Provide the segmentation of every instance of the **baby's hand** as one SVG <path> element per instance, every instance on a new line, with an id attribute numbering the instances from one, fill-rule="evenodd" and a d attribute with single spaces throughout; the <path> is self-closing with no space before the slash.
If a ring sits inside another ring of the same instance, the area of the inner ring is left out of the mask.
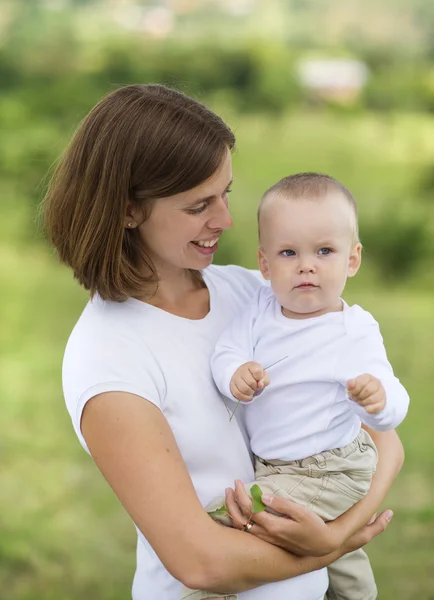
<path id="1" fill-rule="evenodd" d="M 230 390 L 234 397 L 245 402 L 251 401 L 255 392 L 264 389 L 270 382 L 268 375 L 259 363 L 252 362 L 248 362 L 239 367 L 231 378 L 230 386 Z"/>
<path id="2" fill-rule="evenodd" d="M 347 389 L 349 397 L 360 405 L 364 407 L 367 413 L 372 414 L 376 414 L 383 410 L 386 404 L 386 394 L 383 386 L 380 380 L 369 374 L 363 374 L 347 382 Z"/>

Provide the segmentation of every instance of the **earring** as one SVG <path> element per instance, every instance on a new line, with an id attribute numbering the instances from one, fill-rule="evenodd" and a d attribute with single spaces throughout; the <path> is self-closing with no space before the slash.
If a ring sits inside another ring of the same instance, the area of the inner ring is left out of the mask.
<path id="1" fill-rule="evenodd" d="M 133 227 L 133 223 L 131 222 L 129 222 L 128 225 L 128 227 L 131 227 L 129 228 Z"/>

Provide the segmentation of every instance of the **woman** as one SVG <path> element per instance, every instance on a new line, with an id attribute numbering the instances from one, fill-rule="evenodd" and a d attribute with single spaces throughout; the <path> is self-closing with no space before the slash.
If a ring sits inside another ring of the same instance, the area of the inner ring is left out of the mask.
<path id="1" fill-rule="evenodd" d="M 248 499 L 235 479 L 249 481 L 254 474 L 240 419 L 230 422 L 223 402 L 212 382 L 208 361 L 219 333 L 261 283 L 255 273 L 236 266 L 220 267 L 211 265 L 221 234 L 233 225 L 228 206 L 234 136 L 221 119 L 193 99 L 159 85 L 134 85 L 121 88 L 102 99 L 83 121 L 56 170 L 45 200 L 45 224 L 49 239 L 92 297 L 69 338 L 64 358 L 63 373 L 64 395 L 77 434 L 137 526 L 137 568 L 132 590 L 134 600 L 174 600 L 180 597 L 180 582 L 192 588 L 238 591 L 242 600 L 289 598 L 319 600 L 327 589 L 326 565 L 344 553 L 360 547 L 387 526 L 390 510 L 363 528 L 378 508 L 402 462 L 402 448 L 395 433 L 373 434 L 380 453 L 380 463 L 371 491 L 360 503 L 329 525 L 295 504 L 277 499 L 267 503 L 290 518 L 279 518 L 267 513 L 251 516 Z M 227 487 L 227 503 L 235 529 L 222 528 L 208 517 L 202 506 Z"/>

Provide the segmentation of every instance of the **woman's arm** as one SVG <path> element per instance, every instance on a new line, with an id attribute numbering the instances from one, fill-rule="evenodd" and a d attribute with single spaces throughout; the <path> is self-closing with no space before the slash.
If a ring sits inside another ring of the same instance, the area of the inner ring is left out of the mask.
<path id="1" fill-rule="evenodd" d="M 285 579 L 321 568 L 334 560 L 348 550 L 348 546 L 339 550 L 333 555 L 319 558 L 294 556 L 249 534 L 219 525 L 210 518 L 200 504 L 168 423 L 159 409 L 149 402 L 132 394 L 112 392 L 96 396 L 87 403 L 82 418 L 82 432 L 94 460 L 128 513 L 150 543 L 169 572 L 188 587 L 221 591 L 231 588 L 236 591 L 241 591 L 267 583 Z M 359 539 L 359 545 L 365 543 L 385 527 L 377 524 Z M 310 526 L 308 536 L 317 534 L 315 526 Z M 303 539 L 303 532 L 298 532 L 299 537 Z"/>
<path id="2" fill-rule="evenodd" d="M 334 523 L 338 522 L 336 529 L 341 530 L 340 538 L 342 541 L 342 535 L 350 535 L 360 528 L 361 524 L 366 523 L 379 508 L 386 497 L 394 480 L 403 466 L 404 460 L 404 449 L 396 431 L 377 432 L 363 425 L 361 426 L 368 431 L 377 447 L 379 457 L 377 467 L 369 492 L 365 497 L 345 513 L 338 518 Z"/>
<path id="3" fill-rule="evenodd" d="M 384 500 L 395 478 L 401 469 L 404 459 L 403 448 L 396 431 L 376 432 L 365 427 L 372 437 L 378 449 L 379 457 L 377 468 L 368 494 L 350 509 L 333 521 L 325 523 L 319 519 L 315 524 L 310 520 L 308 525 L 306 521 L 307 515 L 312 512 L 302 506 L 296 507 L 292 502 L 279 498 L 264 499 L 264 504 L 289 517 L 285 519 L 266 512 L 257 513 L 252 517 L 256 524 L 251 531 L 258 537 L 296 554 L 322 556 L 332 552 L 343 545 L 372 518 Z M 251 515 L 250 509 L 251 501 L 240 482 L 236 482 L 235 493 L 231 490 L 227 492 L 227 505 L 233 507 L 232 499 L 240 507 L 244 520 Z M 314 526 L 317 532 L 306 537 L 305 534 L 309 526 Z M 383 515 L 387 520 L 388 510 Z M 303 523 L 303 528 L 298 527 Z"/>

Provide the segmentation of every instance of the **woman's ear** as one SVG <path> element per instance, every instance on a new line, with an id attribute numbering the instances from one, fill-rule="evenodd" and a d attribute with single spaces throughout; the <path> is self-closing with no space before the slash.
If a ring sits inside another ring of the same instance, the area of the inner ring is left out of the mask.
<path id="1" fill-rule="evenodd" d="M 134 217 L 132 207 L 132 203 L 128 200 L 126 213 L 124 219 L 124 227 L 130 229 L 136 227 L 137 225 L 136 221 Z"/>
<path id="2" fill-rule="evenodd" d="M 265 255 L 264 251 L 260 246 L 258 249 L 258 262 L 259 268 L 263 277 L 265 280 L 269 280 L 270 278 L 268 262 Z"/>
<path id="3" fill-rule="evenodd" d="M 130 229 L 139 227 L 146 219 L 143 205 L 142 207 L 134 203 L 128 199 L 127 204 L 126 214 L 124 218 L 124 227 Z"/>
<path id="4" fill-rule="evenodd" d="M 348 266 L 348 277 L 354 277 L 358 271 L 361 264 L 362 244 L 358 242 L 353 247 L 350 254 Z"/>

